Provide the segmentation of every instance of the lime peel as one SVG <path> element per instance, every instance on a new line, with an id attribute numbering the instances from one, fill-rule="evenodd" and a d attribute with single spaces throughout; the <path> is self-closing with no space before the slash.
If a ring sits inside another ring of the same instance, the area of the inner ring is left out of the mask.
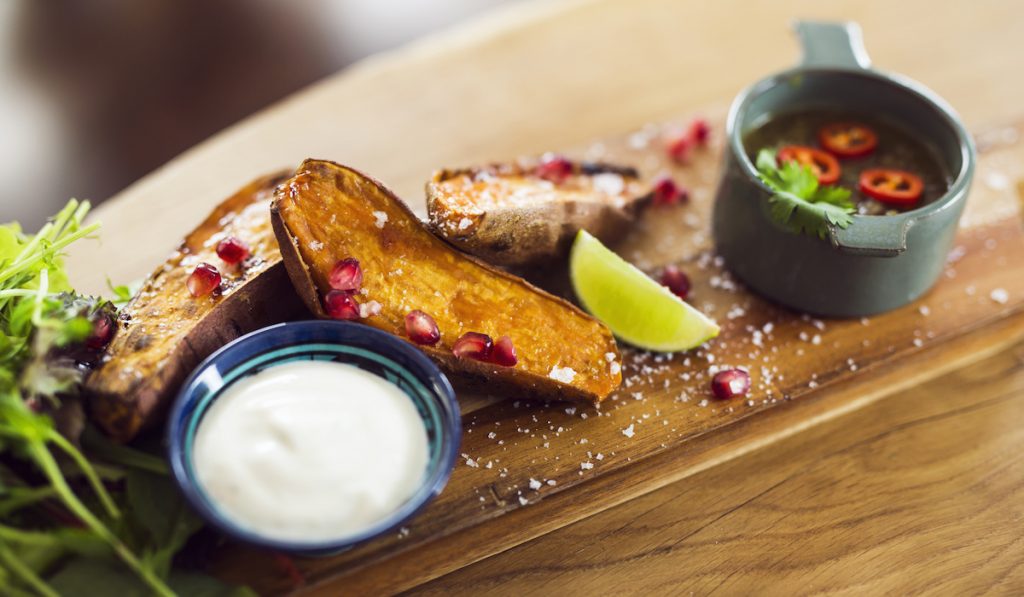
<path id="1" fill-rule="evenodd" d="M 616 336 L 628 343 L 643 349 L 662 352 L 684 351 L 697 347 L 718 335 L 720 329 L 715 322 L 610 250 L 584 230 L 579 230 L 570 253 L 570 278 L 577 297 L 586 310 L 607 325 Z"/>

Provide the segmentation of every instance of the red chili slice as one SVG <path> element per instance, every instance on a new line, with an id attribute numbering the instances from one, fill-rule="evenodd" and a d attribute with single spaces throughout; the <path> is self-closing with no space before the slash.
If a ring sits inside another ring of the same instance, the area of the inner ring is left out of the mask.
<path id="1" fill-rule="evenodd" d="M 851 122 L 837 122 L 825 125 L 819 131 L 819 141 L 826 150 L 840 157 L 855 157 L 867 155 L 875 149 L 878 143 L 877 135 L 873 130 L 864 125 Z"/>
<path id="2" fill-rule="evenodd" d="M 841 171 L 839 164 L 835 157 L 821 150 L 811 147 L 795 145 L 790 145 L 780 149 L 778 153 L 778 160 L 780 164 L 789 161 L 796 161 L 800 164 L 809 166 L 820 183 L 826 185 L 835 183 L 839 180 Z"/>
<path id="3" fill-rule="evenodd" d="M 909 172 L 889 169 L 870 169 L 862 172 L 859 181 L 859 187 L 862 192 L 881 202 L 901 206 L 910 206 L 920 199 L 923 189 L 923 182 L 919 177 Z"/>

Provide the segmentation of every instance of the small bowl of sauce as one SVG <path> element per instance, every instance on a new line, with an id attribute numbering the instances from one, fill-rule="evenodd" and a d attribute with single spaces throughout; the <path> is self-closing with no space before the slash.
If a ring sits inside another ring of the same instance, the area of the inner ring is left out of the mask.
<path id="1" fill-rule="evenodd" d="M 872 67 L 856 24 L 798 21 L 795 26 L 805 53 L 801 64 L 755 82 L 734 99 L 726 125 L 727 146 L 712 215 L 716 252 L 740 281 L 766 298 L 792 309 L 825 317 L 862 317 L 896 309 L 922 296 L 941 278 L 974 174 L 975 150 L 971 136 L 957 114 L 943 99 L 919 83 Z M 803 173 L 814 174 L 809 183 Z"/>
<path id="2" fill-rule="evenodd" d="M 261 547 L 306 555 L 333 554 L 398 528 L 443 490 L 454 465 L 461 435 L 460 413 L 450 383 L 436 366 L 412 346 L 379 330 L 346 322 L 308 321 L 274 325 L 237 339 L 206 359 L 184 384 L 169 416 L 168 439 L 172 473 L 190 503 L 208 522 L 232 538 Z"/>

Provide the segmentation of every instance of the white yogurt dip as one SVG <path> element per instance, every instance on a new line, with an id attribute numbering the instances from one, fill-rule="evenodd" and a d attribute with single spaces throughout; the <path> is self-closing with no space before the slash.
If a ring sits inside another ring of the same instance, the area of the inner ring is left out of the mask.
<path id="1" fill-rule="evenodd" d="M 198 426 L 193 449 L 193 465 L 199 483 L 219 512 L 239 526 L 266 538 L 312 542 L 343 538 L 367 529 L 399 508 L 421 484 L 428 464 L 428 442 L 426 428 L 411 399 L 400 388 L 377 376 L 350 365 L 321 361 L 300 361 L 272 367 L 232 384 L 210 407 Z"/>

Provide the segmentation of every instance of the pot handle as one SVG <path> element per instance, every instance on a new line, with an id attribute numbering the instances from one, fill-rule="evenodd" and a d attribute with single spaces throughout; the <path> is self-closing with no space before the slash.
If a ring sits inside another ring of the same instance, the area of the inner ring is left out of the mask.
<path id="1" fill-rule="evenodd" d="M 797 20 L 794 24 L 794 28 L 800 40 L 803 51 L 802 67 L 823 67 L 857 69 L 868 69 L 872 64 L 864 46 L 860 25 L 854 22 L 826 22 Z"/>
<path id="2" fill-rule="evenodd" d="M 894 257 L 906 251 L 907 245 L 906 236 L 911 220 L 904 216 L 861 216 L 846 229 L 831 226 L 830 233 L 831 244 L 841 252 L 857 255 L 880 257 Z"/>

